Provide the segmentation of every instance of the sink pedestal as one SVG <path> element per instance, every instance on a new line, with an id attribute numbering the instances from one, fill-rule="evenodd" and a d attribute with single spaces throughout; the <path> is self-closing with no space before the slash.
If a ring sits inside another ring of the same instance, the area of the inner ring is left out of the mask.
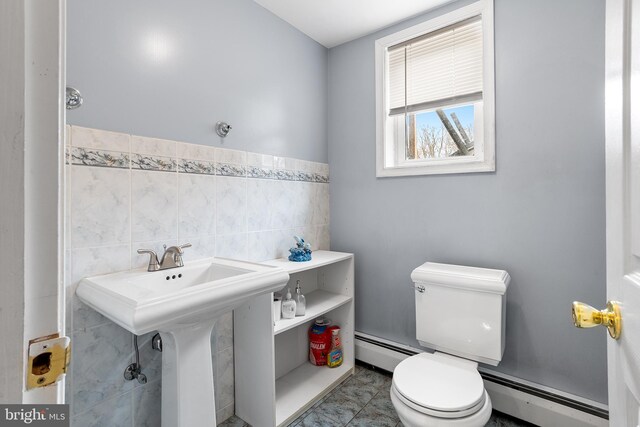
<path id="1" fill-rule="evenodd" d="M 163 344 L 162 365 L 162 427 L 173 427 L 216 426 L 216 418 L 215 401 L 211 346 L 211 336 L 216 320 L 210 319 L 191 325 L 178 325 L 168 330 L 160 330 Z"/>
<path id="2" fill-rule="evenodd" d="M 162 336 L 164 348 L 162 359 L 162 427 L 207 427 L 216 425 L 216 419 L 213 372 L 211 354 L 211 334 L 217 318 L 222 314 L 241 306 L 255 297 L 262 296 L 281 289 L 289 280 L 289 274 L 280 268 L 248 262 L 214 258 L 190 262 L 174 270 L 149 272 L 142 269 L 86 278 L 81 281 L 75 293 L 85 303 L 117 324 L 138 336 L 157 330 Z"/>

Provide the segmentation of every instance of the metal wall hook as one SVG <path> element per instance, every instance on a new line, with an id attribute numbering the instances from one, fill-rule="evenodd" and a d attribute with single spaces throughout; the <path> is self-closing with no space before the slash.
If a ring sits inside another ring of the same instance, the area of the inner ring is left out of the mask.
<path id="1" fill-rule="evenodd" d="M 72 87 L 66 87 L 66 109 L 71 110 L 79 108 L 83 103 L 83 98 L 79 90 Z"/>
<path id="2" fill-rule="evenodd" d="M 216 123 L 215 128 L 216 132 L 219 136 L 223 138 L 226 137 L 232 128 L 232 126 L 225 122 L 221 121 L 220 121 Z"/>

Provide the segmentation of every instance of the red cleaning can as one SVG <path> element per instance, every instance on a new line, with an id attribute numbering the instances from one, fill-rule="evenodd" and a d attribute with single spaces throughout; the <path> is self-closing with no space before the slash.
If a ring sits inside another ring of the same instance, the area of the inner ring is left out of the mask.
<path id="1" fill-rule="evenodd" d="M 329 352 L 331 343 L 331 335 L 328 327 L 331 323 L 323 318 L 318 318 L 309 330 L 309 342 L 310 344 L 309 359 L 312 364 L 318 366 L 323 366 L 327 364 L 327 356 Z"/>

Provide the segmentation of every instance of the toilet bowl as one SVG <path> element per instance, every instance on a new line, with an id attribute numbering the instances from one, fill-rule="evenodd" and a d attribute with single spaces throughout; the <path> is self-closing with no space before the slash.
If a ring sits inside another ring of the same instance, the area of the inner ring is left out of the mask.
<path id="1" fill-rule="evenodd" d="M 392 402 L 401 421 L 408 427 L 450 426 L 463 427 L 475 427 L 484 426 L 490 417 L 492 408 L 489 396 L 474 362 L 439 353 L 421 353 L 404 360 L 395 369 L 390 393 Z"/>
<path id="2" fill-rule="evenodd" d="M 411 273 L 416 291 L 415 299 L 416 315 L 416 338 L 421 345 L 436 350 L 436 353 L 421 353 L 405 359 L 395 368 L 390 393 L 392 402 L 401 421 L 408 427 L 450 426 L 463 427 L 483 427 L 491 416 L 492 404 L 478 370 L 478 361 L 496 366 L 500 361 L 504 352 L 506 293 L 510 278 L 506 271 L 426 262 Z"/>

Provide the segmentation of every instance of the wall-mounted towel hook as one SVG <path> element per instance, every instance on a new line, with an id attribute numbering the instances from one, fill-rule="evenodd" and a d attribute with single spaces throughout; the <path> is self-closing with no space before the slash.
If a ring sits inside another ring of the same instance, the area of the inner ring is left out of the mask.
<path id="1" fill-rule="evenodd" d="M 215 128 L 216 132 L 219 136 L 223 138 L 226 137 L 232 128 L 232 126 L 225 122 L 221 121 L 220 121 L 216 123 Z"/>
<path id="2" fill-rule="evenodd" d="M 66 109 L 71 110 L 79 108 L 83 103 L 83 98 L 79 90 L 72 87 L 66 87 Z"/>

